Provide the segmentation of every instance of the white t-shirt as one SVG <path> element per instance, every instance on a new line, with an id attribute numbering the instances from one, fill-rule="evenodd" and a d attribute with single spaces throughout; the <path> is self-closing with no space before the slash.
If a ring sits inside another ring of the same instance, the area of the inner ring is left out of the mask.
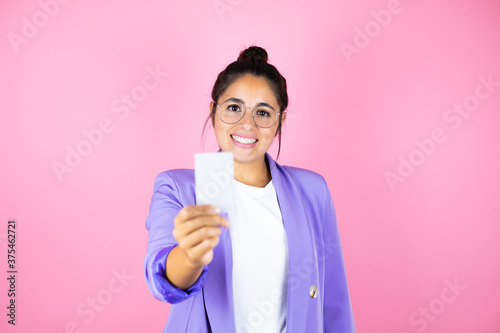
<path id="1" fill-rule="evenodd" d="M 233 287 L 236 333 L 285 333 L 286 327 L 288 256 L 288 249 L 286 235 L 284 228 L 275 190 L 272 181 L 263 188 L 250 186 L 234 180 L 236 208 L 234 213 L 228 217 L 231 223 L 229 228 L 232 242 L 233 264 Z"/>

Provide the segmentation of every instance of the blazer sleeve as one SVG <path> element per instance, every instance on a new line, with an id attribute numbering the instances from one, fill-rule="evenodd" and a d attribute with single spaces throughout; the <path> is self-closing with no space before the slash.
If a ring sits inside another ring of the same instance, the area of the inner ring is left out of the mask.
<path id="1" fill-rule="evenodd" d="M 324 328 L 326 333 L 355 333 L 355 329 L 346 276 L 342 251 L 335 210 L 330 192 L 325 181 L 325 186 L 326 192 L 324 196 L 325 200 L 323 218 L 323 238 L 325 254 L 325 274 L 324 297 Z"/>
<path id="2" fill-rule="evenodd" d="M 174 226 L 174 219 L 177 214 L 184 206 L 181 202 L 178 187 L 172 175 L 168 172 L 162 172 L 155 179 L 154 189 L 148 217 L 146 220 L 146 227 L 149 232 L 147 251 L 144 261 L 145 275 L 147 285 L 154 297 L 161 301 L 173 304 L 178 303 L 188 298 L 197 294 L 201 291 L 209 266 L 205 266 L 202 273 L 199 278 L 191 287 L 186 290 L 179 289 L 171 283 L 166 277 L 166 260 L 169 252 L 178 244 L 172 234 Z"/>

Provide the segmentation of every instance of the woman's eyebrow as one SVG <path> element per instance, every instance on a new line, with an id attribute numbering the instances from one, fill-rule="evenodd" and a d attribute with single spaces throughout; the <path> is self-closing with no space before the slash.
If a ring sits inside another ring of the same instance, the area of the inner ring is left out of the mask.
<path id="1" fill-rule="evenodd" d="M 265 102 L 261 102 L 259 103 L 254 107 L 264 106 L 272 109 L 275 110 L 271 105 Z"/>
<path id="2" fill-rule="evenodd" d="M 234 97 L 229 97 L 225 102 L 231 101 L 237 103 L 244 105 L 246 105 L 246 103 L 241 99 Z M 274 110 L 275 110 L 271 105 L 265 102 L 261 102 L 254 106 L 255 107 L 263 106 L 268 107 Z"/>
<path id="3" fill-rule="evenodd" d="M 245 102 L 241 99 L 235 97 L 231 97 L 229 98 L 224 102 L 226 102 L 231 101 L 237 103 L 245 105 Z"/>

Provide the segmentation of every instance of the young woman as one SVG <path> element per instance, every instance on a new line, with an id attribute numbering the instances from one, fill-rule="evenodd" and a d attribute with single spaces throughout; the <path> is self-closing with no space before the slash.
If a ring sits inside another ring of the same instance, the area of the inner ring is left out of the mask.
<path id="1" fill-rule="evenodd" d="M 355 332 L 336 218 L 330 192 L 323 177 L 311 171 L 277 164 L 267 152 L 276 135 L 281 146 L 281 129 L 286 117 L 288 99 L 285 80 L 275 67 L 267 62 L 267 52 L 259 47 L 253 46 L 240 53 L 239 58 L 219 74 L 212 91 L 209 119 L 213 126 L 221 152 L 233 152 L 236 212 L 227 219 L 221 216 L 217 207 L 206 205 L 195 205 L 194 170 L 180 169 L 163 172 L 157 176 L 146 226 L 150 233 L 147 252 L 144 262 L 146 279 L 149 289 L 157 299 L 172 304 L 169 317 L 164 332 L 185 332 L 244 333 L 255 332 L 290 333 L 331 332 L 340 333 Z"/>

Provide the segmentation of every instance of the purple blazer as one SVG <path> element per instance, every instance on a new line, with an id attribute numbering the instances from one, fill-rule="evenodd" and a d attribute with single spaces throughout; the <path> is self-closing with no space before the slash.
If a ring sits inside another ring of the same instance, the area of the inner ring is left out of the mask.
<path id="1" fill-rule="evenodd" d="M 353 333 L 355 330 L 335 212 L 328 187 L 323 177 L 311 171 L 278 164 L 266 153 L 287 237 L 289 256 L 286 326 L 286 333 L 314 333 L 318 332 Z M 229 230 L 223 228 L 212 262 L 206 266 L 197 282 L 187 290 L 181 290 L 172 285 L 165 277 L 165 263 L 169 252 L 177 243 L 172 234 L 174 218 L 182 207 L 195 204 L 194 170 L 190 169 L 177 169 L 160 173 L 155 180 L 153 195 L 146 227 L 149 231 L 147 251 L 144 262 L 146 282 L 154 298 L 172 304 L 169 317 L 164 332 L 223 333 L 235 333 L 235 326 L 232 283 L 232 250 Z"/>

